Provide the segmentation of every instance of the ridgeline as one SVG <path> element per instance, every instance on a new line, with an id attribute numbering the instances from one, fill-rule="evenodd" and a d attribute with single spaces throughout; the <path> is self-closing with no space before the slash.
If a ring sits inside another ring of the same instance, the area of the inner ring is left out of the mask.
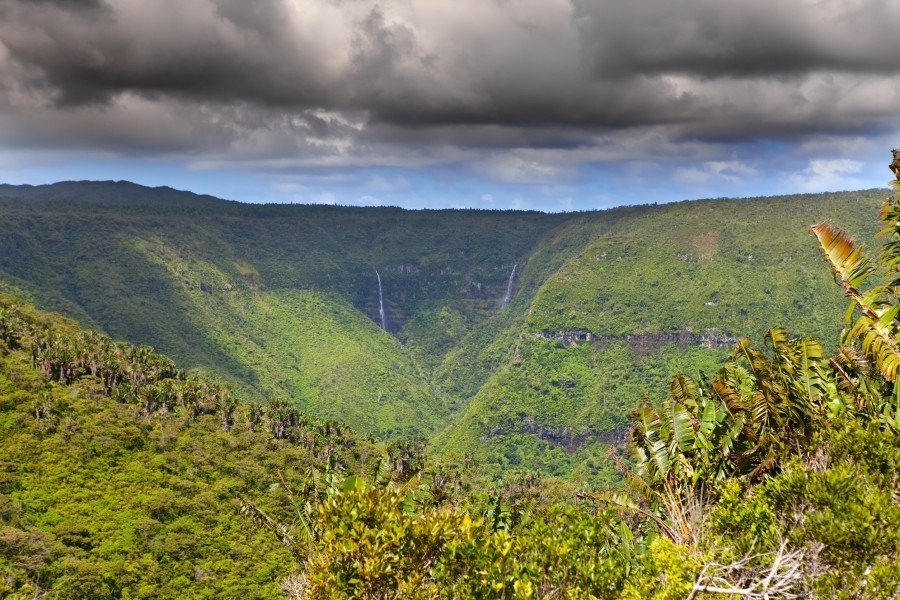
<path id="1" fill-rule="evenodd" d="M 385 440 L 417 434 L 432 437 L 436 451 L 477 457 L 488 473 L 518 467 L 588 481 L 613 477 L 602 447 L 622 440 L 630 410 L 646 392 L 658 400 L 674 373 L 713 370 L 741 334 L 757 337 L 771 325 L 788 324 L 791 332 L 832 340 L 840 328 L 843 299 L 822 264 L 807 226 L 827 218 L 868 239 L 884 190 L 640 206 L 577 214 L 456 210 L 408 211 L 399 209 L 241 204 L 164 188 L 147 188 L 124 182 L 69 182 L 45 186 L 0 186 L 0 289 L 71 317 L 81 325 L 133 343 L 151 345 L 197 375 L 216 377 L 252 401 L 277 398 L 321 419 L 340 419 L 361 433 Z"/>

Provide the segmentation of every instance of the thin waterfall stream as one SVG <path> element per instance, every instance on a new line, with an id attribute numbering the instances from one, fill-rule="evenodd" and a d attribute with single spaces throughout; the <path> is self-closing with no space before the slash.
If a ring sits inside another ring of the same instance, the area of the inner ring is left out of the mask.
<path id="1" fill-rule="evenodd" d="M 386 331 L 386 320 L 383 299 L 382 285 L 380 275 L 377 270 L 375 270 L 378 283 L 379 301 L 379 312 L 381 323 L 381 328 Z"/>
<path id="2" fill-rule="evenodd" d="M 508 283 L 505 294 L 501 302 L 500 309 L 504 308 L 508 304 L 511 299 L 515 275 L 517 267 L 517 263 L 515 263 L 509 278 Z"/>

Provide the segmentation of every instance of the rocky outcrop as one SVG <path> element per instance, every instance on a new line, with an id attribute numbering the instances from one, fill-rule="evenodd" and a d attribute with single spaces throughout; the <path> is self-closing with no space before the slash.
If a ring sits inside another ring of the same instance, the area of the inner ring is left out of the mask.
<path id="1" fill-rule="evenodd" d="M 554 427 L 540 423 L 534 416 L 525 416 L 517 423 L 512 426 L 495 426 L 487 433 L 480 437 L 481 441 L 488 441 L 494 437 L 514 433 L 535 435 L 540 439 L 563 449 L 567 452 L 572 453 L 589 441 L 596 440 L 610 446 L 623 446 L 627 440 L 628 428 L 625 427 L 611 431 L 597 431 L 587 426 L 575 427 Z"/>
<path id="2" fill-rule="evenodd" d="M 592 342 L 595 338 L 593 333 L 586 329 L 575 329 L 573 330 L 565 330 L 552 332 L 548 331 L 543 331 L 536 334 L 539 339 L 551 341 L 557 341 L 569 346 L 573 346 L 580 342 Z"/>
<path id="3" fill-rule="evenodd" d="M 597 335 L 586 329 L 579 329 L 556 331 L 543 331 L 536 334 L 539 339 L 559 342 L 565 345 L 573 346 L 583 342 L 589 342 L 600 345 L 615 342 L 625 342 L 638 356 L 644 356 L 658 350 L 666 345 L 673 343 L 683 350 L 689 347 L 720 348 L 730 348 L 737 342 L 737 338 L 733 335 L 716 331 L 695 332 L 686 328 L 673 332 L 666 333 L 662 332 L 615 335 Z"/>
<path id="4" fill-rule="evenodd" d="M 536 435 L 539 438 L 557 446 L 564 448 L 567 452 L 573 452 L 585 443 L 591 439 L 598 440 L 608 445 L 624 445 L 627 435 L 627 429 L 616 430 L 611 432 L 599 432 L 585 426 L 579 428 L 565 427 L 551 427 L 540 423 L 533 417 L 524 417 L 518 432 Z"/>

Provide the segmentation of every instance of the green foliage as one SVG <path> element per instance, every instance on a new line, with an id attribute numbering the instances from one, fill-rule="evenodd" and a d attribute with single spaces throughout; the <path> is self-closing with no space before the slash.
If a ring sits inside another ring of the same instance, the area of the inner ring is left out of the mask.
<path id="1" fill-rule="evenodd" d="M 426 571 L 441 555 L 444 545 L 451 542 L 464 543 L 471 537 L 472 520 L 451 513 L 437 512 L 415 519 L 405 514 L 406 494 L 395 490 L 363 489 L 339 494 L 324 503 L 316 515 L 317 543 L 321 549 L 307 566 L 311 597 L 336 598 L 355 596 L 371 597 L 389 590 L 401 597 L 413 597 L 421 590 Z"/>
<path id="2" fill-rule="evenodd" d="M 652 564 L 643 562 L 642 553 L 627 525 L 608 513 L 596 514 L 579 507 L 555 508 L 534 513 L 512 530 L 488 527 L 490 522 L 448 505 L 413 512 L 409 511 L 409 493 L 401 489 L 362 488 L 338 494 L 321 505 L 316 516 L 316 541 L 303 564 L 303 591 L 309 598 L 380 597 L 422 598 L 547 597 L 586 598 L 616 598 L 626 588 L 629 578 Z"/>
<path id="3" fill-rule="evenodd" d="M 866 220 L 866 209 L 878 206 L 880 191 L 858 193 L 694 202 L 661 206 L 617 209 L 595 219 L 593 236 L 539 287 L 522 324 L 503 339 L 505 357 L 450 426 L 435 436 L 435 448 L 455 454 L 473 453 L 498 470 L 519 464 L 587 481 L 613 481 L 608 461 L 595 459 L 604 445 L 624 438 L 628 412 L 646 392 L 653 406 L 664 400 L 666 385 L 677 373 L 716 372 L 723 357 L 744 333 L 760 337 L 772 323 L 785 323 L 790 333 L 801 332 L 827 340 L 823 352 L 835 349 L 834 335 L 839 329 L 843 299 L 826 272 L 816 265 L 816 250 L 802 234 L 808 223 L 826 216 L 844 221 L 860 232 L 876 231 Z"/>
<path id="4" fill-rule="evenodd" d="M 629 411 L 652 383 L 659 382 L 660 389 L 672 374 L 691 364 L 713 370 L 719 361 L 720 351 L 701 348 L 685 348 L 683 352 L 674 344 L 668 344 L 650 356 L 638 357 L 624 341 L 601 345 L 586 343 L 569 346 L 557 341 L 524 337 L 516 342 L 511 363 L 498 371 L 474 398 L 456 422 L 435 437 L 435 446 L 440 451 L 459 456 L 466 452 L 476 454 L 492 472 L 517 467 L 540 469 L 544 474 L 561 475 L 570 474 L 580 481 L 613 481 L 618 479 L 605 457 L 604 446 L 624 442 Z"/>
<path id="5" fill-rule="evenodd" d="M 672 380 L 669 395 L 658 410 L 649 404 L 640 404 L 633 413 L 633 440 L 637 452 L 638 474 L 653 487 L 676 488 L 700 482 L 718 482 L 730 477 L 758 480 L 767 472 L 777 471 L 782 461 L 807 445 L 815 415 L 822 412 L 829 399 L 838 398 L 837 389 L 818 342 L 810 338 L 788 339 L 785 330 L 773 329 L 766 335 L 772 358 L 749 346 L 749 340 L 739 340 L 734 352 L 711 382 L 702 378 L 699 386 L 687 376 L 679 375 Z"/>
<path id="6" fill-rule="evenodd" d="M 871 424 L 867 428 L 855 420 L 835 423 L 831 429 L 822 431 L 813 468 L 797 462 L 765 486 L 764 492 L 787 526 L 790 537 L 798 543 L 822 544 L 823 573 L 817 584 L 822 594 L 834 597 L 868 597 L 891 598 L 900 593 L 900 582 L 895 566 L 900 558 L 900 507 L 895 500 L 900 477 L 900 436 Z M 895 575 L 892 581 L 867 582 L 866 572 L 879 571 L 886 573 L 892 569 Z M 855 589 L 847 585 L 848 579 L 865 589 Z"/>
<path id="7" fill-rule="evenodd" d="M 710 514 L 710 525 L 715 545 L 736 556 L 747 556 L 773 550 L 782 538 L 796 548 L 806 548 L 808 556 L 804 567 L 811 591 L 828 598 L 895 598 L 900 592 L 900 573 L 896 568 L 900 552 L 900 537 L 897 532 L 900 509 L 896 501 L 897 483 L 900 479 L 900 437 L 873 424 L 865 425 L 856 420 L 839 419 L 820 429 L 803 453 L 789 460 L 781 473 L 753 487 L 731 479 L 719 487 L 716 503 Z"/>
<path id="8" fill-rule="evenodd" d="M 264 284 L 259 266 L 229 253 L 214 236 L 206 239 L 217 251 L 195 253 L 153 234 L 135 239 L 132 246 L 166 272 L 217 352 L 224 348 L 234 365 L 251 365 L 259 381 L 230 386 L 182 369 L 150 348 L 125 345 L 3 296 L 0 304 L 0 594 L 15 597 L 275 597 L 279 592 L 297 598 L 644 598 L 781 597 L 892 598 L 900 594 L 900 506 L 897 501 L 900 457 L 892 363 L 881 355 L 896 327 L 894 284 L 859 290 L 869 271 L 853 244 L 832 230 L 816 230 L 823 245 L 857 308 L 878 318 L 849 328 L 834 358 L 814 339 L 771 328 L 762 351 L 741 337 L 713 378 L 675 376 L 666 396 L 649 396 L 631 413 L 635 471 L 614 452 L 611 459 L 623 470 L 628 491 L 578 490 L 541 472 L 613 481 L 602 446 L 619 443 L 626 424 L 623 397 L 687 367 L 712 364 L 727 337 L 694 339 L 686 328 L 652 331 L 678 311 L 660 308 L 637 339 L 588 327 L 567 328 L 585 315 L 568 315 L 564 329 L 539 311 L 554 288 L 586 257 L 578 256 L 556 275 L 525 263 L 514 302 L 492 316 L 440 292 L 404 321 L 409 353 L 342 298 L 339 288 L 298 290 Z M 432 429 L 449 417 L 449 404 L 417 366 L 425 363 L 441 378 L 461 366 L 460 349 L 469 349 L 477 366 L 459 389 L 480 389 L 464 412 L 436 441 L 460 462 L 427 460 L 427 438 L 408 434 Z M 622 210 L 611 219 L 568 220 L 558 231 L 576 231 L 578 243 L 550 250 L 559 239 L 551 233 L 534 248 L 563 262 L 616 228 L 655 228 L 646 208 Z M 345 424 L 311 418 L 300 407 L 330 416 L 344 416 L 393 441 L 384 447 L 356 438 Z M 225 216 L 277 219 L 279 210 L 227 206 Z M 411 240 L 402 231 L 387 228 L 382 253 Z M 242 401 L 247 390 L 276 392 L 276 399 L 262 404 Z M 403 397 L 370 401 L 381 385 Z M 706 237 L 692 242 L 715 254 L 718 241 Z M 181 215 L 190 208 L 176 198 L 165 209 Z M 415 340 L 442 328 L 434 344 Z M 285 355 L 300 375 L 284 375 Z M 891 258 L 883 258 L 889 278 L 897 276 Z M 469 236 L 465 248 L 487 253 Z M 766 256 L 765 245 L 753 246 L 754 256 Z"/>
<path id="9" fill-rule="evenodd" d="M 710 514 L 710 522 L 713 532 L 725 539 L 718 539 L 717 543 L 722 546 L 730 546 L 740 555 L 750 554 L 755 548 L 772 549 L 775 545 L 779 525 L 775 510 L 766 496 L 761 493 L 750 493 L 752 486 L 734 479 L 728 479 L 717 488 L 717 501 Z"/>
<path id="10" fill-rule="evenodd" d="M 526 255 L 544 234 L 572 217 L 534 213 L 503 213 L 504 227 L 496 227 L 501 213 L 482 211 L 410 211 L 312 206 L 251 206 L 162 189 L 108 182 L 0 189 L 0 227 L 13 234 L 0 239 L 0 285 L 23 292 L 43 306 L 67 313 L 84 325 L 136 343 L 151 344 L 185 365 L 228 381 L 247 395 L 284 397 L 323 419 L 339 417 L 359 430 L 384 438 L 429 432 L 445 421 L 451 401 L 426 375 L 458 341 L 496 313 L 513 263 Z M 389 332 L 399 334 L 408 351 L 379 329 L 375 268 L 382 274 Z"/>
<path id="11" fill-rule="evenodd" d="M 7 298 L 0 298 L 0 570 L 4 597 L 156 597 L 161 598 L 280 597 L 277 582 L 291 554 L 263 532 L 255 532 L 238 513 L 238 496 L 251 496 L 267 511 L 283 511 L 291 502 L 292 487 L 317 489 L 332 472 L 349 469 L 358 470 L 382 450 L 353 436 L 345 426 L 315 421 L 289 407 L 248 405 L 238 401 L 215 382 L 186 375 L 168 359 L 145 348 L 110 342 L 107 337 L 77 330 L 72 323 Z"/>
<path id="12" fill-rule="evenodd" d="M 900 299 L 892 279 L 864 290 L 861 286 L 876 272 L 851 238 L 828 223 L 812 227 L 837 280 L 851 300 L 848 323 L 854 310 L 860 315 L 845 330 L 836 357 L 826 360 L 821 344 L 810 338 L 790 338 L 782 328 L 768 331 L 768 356 L 740 339 L 732 356 L 710 383 L 701 373 L 700 384 L 681 374 L 672 381 L 669 395 L 659 408 L 641 404 L 632 415 L 637 464 L 636 477 L 638 497 L 599 494 L 595 497 L 651 518 L 671 540 L 687 540 L 702 549 L 704 520 L 713 534 L 712 553 L 726 562 L 706 562 L 687 592 L 735 593 L 766 598 L 778 590 L 795 598 L 799 594 L 846 598 L 892 598 L 900 594 L 900 573 L 898 569 L 900 510 L 897 499 L 900 438 L 896 416 L 900 411 L 896 393 L 898 310 Z M 896 275 L 900 230 L 895 197 L 883 205 L 890 236 L 879 261 L 887 278 Z M 705 492 L 718 496 L 709 519 L 688 519 L 684 506 L 702 508 Z"/>
<path id="13" fill-rule="evenodd" d="M 858 234 L 875 233 L 868 210 L 875 210 L 883 198 L 882 189 L 856 193 L 787 196 L 741 200 L 718 199 L 630 209 L 549 279 L 538 293 L 528 318 L 529 332 L 587 329 L 597 336 L 618 336 L 646 333 L 676 333 L 689 327 L 695 334 L 713 333 L 759 337 L 773 324 L 790 323 L 792 331 L 830 340 L 836 329 L 842 301 L 828 276 L 816 263 L 816 251 L 802 234 L 811 221 L 826 219 L 839 221 Z"/>
<path id="14" fill-rule="evenodd" d="M 851 346 L 840 353 L 838 368 L 846 387 L 856 387 L 862 391 L 849 406 L 871 418 L 877 418 L 883 426 L 900 431 L 900 383 L 897 376 L 900 363 L 900 298 L 897 291 L 900 272 L 900 200 L 893 195 L 882 205 L 881 218 L 885 227 L 879 234 L 888 236 L 881 248 L 876 265 L 870 264 L 852 238 L 828 223 L 821 223 L 811 228 L 819 243 L 837 281 L 851 300 L 845 319 L 847 323 L 840 341 Z M 874 273 L 878 273 L 883 280 L 866 289 L 862 287 Z M 869 360 L 870 364 L 854 356 L 857 350 Z M 900 187 L 900 179 L 891 182 L 894 187 Z"/>
<path id="15" fill-rule="evenodd" d="M 408 479 L 423 469 L 426 463 L 426 457 L 427 441 L 419 436 L 405 439 L 399 439 L 389 443 L 387 448 L 389 465 L 392 471 L 393 478 L 403 481 Z"/>
<path id="16" fill-rule="evenodd" d="M 647 391 L 659 402 L 665 382 L 678 372 L 710 371 L 739 334 L 760 335 L 770 323 L 791 323 L 791 330 L 829 338 L 839 326 L 839 296 L 815 261 L 801 230 L 812 220 L 837 219 L 859 232 L 869 231 L 864 207 L 876 205 L 877 192 L 695 202 L 565 215 L 479 211 L 412 211 L 315 206 L 253 206 L 123 183 L 104 182 L 1 189 L 0 289 L 12 290 L 115 337 L 156 347 L 198 373 L 214 376 L 245 396 L 283 398 L 317 417 L 347 421 L 357 430 L 385 439 L 447 430 L 432 438 L 436 449 L 478 455 L 489 468 L 502 469 L 514 463 L 584 480 L 610 479 L 610 462 L 598 457 L 599 447 L 622 438 L 633 401 Z M 379 329 L 375 268 L 381 273 L 389 330 L 403 346 Z M 593 334 L 591 343 L 557 343 L 553 337 L 583 328 Z M 499 309 L 513 263 L 518 265 L 511 303 Z"/>

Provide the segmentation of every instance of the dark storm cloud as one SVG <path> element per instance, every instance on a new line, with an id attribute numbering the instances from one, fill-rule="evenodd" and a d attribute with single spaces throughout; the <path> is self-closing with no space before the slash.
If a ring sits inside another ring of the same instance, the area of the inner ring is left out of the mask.
<path id="1" fill-rule="evenodd" d="M 587 160 L 636 155 L 641 141 L 742 139 L 756 137 L 801 138 L 822 133 L 853 133 L 895 124 L 900 97 L 900 38 L 891 29 L 900 19 L 900 3 L 868 1 L 571 0 L 434 0 L 430 2 L 178 0 L 32 1 L 0 0 L 0 124 L 21 144 L 92 140 L 105 149 L 152 148 L 167 131 L 178 141 L 160 148 L 190 148 L 210 160 L 294 156 L 335 165 L 385 161 L 392 152 L 398 164 L 408 164 L 421 148 L 432 148 L 434 161 L 466 161 L 483 149 L 522 149 L 544 154 L 521 158 L 522 164 L 555 159 L 544 151 L 568 150 Z"/>
<path id="2" fill-rule="evenodd" d="M 50 5 L 75 10 L 93 10 L 106 7 L 107 6 L 104 0 L 22 0 L 22 4 L 41 5 Z"/>
<path id="3" fill-rule="evenodd" d="M 232 23 L 236 28 L 252 30 L 263 36 L 269 36 L 277 33 L 286 16 L 284 6 L 278 3 L 260 2 L 248 2 L 244 0 L 216 0 L 215 7 L 216 13 L 222 18 Z"/>
<path id="4" fill-rule="evenodd" d="M 698 0 L 663 2 L 636 2 L 625 0 L 608 0 L 601 2 L 574 0 L 574 19 L 582 33 L 583 48 L 596 77 L 628 77 L 634 73 L 649 74 L 681 73 L 709 77 L 745 77 L 803 75 L 813 71 L 864 72 L 893 75 L 900 70 L 897 54 L 900 44 L 894 30 L 900 11 L 896 2 L 796 1 L 724 2 L 717 0 Z"/>
<path id="5" fill-rule="evenodd" d="M 303 59 L 279 60 L 286 51 L 273 33 L 283 28 L 273 10 L 252 10 L 233 2 L 222 1 L 215 4 L 162 2 L 120 6 L 100 14 L 91 10 L 77 11 L 67 2 L 61 11 L 58 3 L 5 3 L 6 22 L 0 29 L 0 37 L 12 58 L 43 77 L 43 83 L 55 91 L 54 101 L 61 106 L 108 102 L 116 94 L 128 91 L 150 94 L 188 96 L 229 100 L 247 98 L 266 103 L 293 102 L 313 104 L 322 100 L 314 96 L 324 86 L 314 80 L 314 72 Z"/>

